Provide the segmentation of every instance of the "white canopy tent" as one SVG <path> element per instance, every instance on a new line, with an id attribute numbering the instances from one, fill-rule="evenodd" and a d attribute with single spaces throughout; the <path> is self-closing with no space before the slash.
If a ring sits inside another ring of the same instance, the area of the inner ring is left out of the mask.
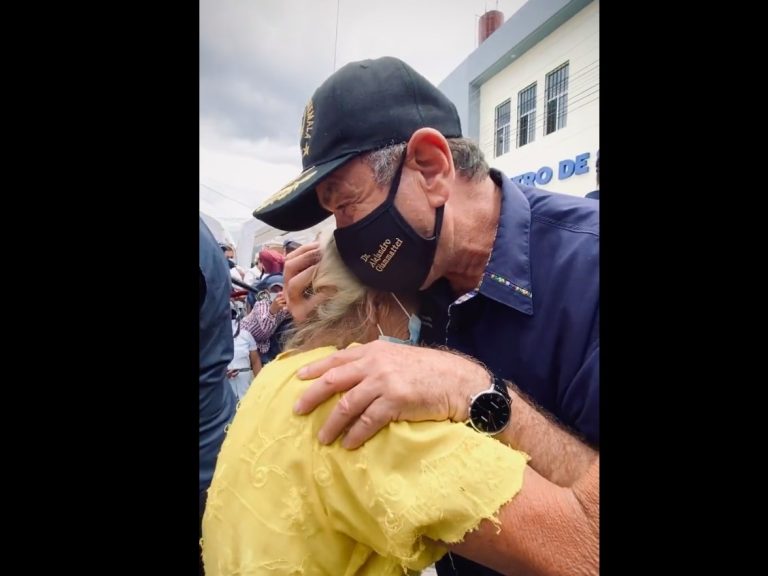
<path id="1" fill-rule="evenodd" d="M 218 234 L 224 234 L 227 242 L 234 244 L 234 239 L 238 237 L 241 228 L 244 223 L 252 218 L 250 208 L 229 195 L 236 194 L 230 188 L 217 183 L 215 188 L 201 182 L 199 188 L 199 212 L 210 219 L 215 220 L 216 224 L 211 226 L 210 221 L 206 221 L 213 232 L 214 225 Z M 221 241 L 218 236 L 217 241 Z"/>
<path id="2" fill-rule="evenodd" d="M 331 217 L 306 230 L 295 232 L 287 232 L 272 227 L 252 217 L 248 208 L 233 197 L 229 197 L 228 194 L 235 195 L 236 190 L 216 182 L 215 187 L 201 182 L 199 188 L 199 213 L 210 229 L 217 241 L 231 244 L 235 247 L 237 264 L 245 269 L 250 268 L 257 252 L 266 246 L 272 245 L 281 247 L 286 240 L 294 240 L 302 244 L 313 241 L 320 230 L 332 230 L 335 226 L 335 220 Z"/>
<path id="3" fill-rule="evenodd" d="M 313 241 L 320 231 L 331 230 L 335 229 L 335 219 L 329 217 L 316 225 L 305 230 L 294 232 L 287 232 L 272 227 L 254 218 L 247 221 L 243 224 L 238 237 L 236 256 L 238 265 L 249 268 L 255 258 L 257 251 L 271 244 L 282 246 L 283 242 L 287 240 L 293 240 L 302 244 Z"/>
<path id="4" fill-rule="evenodd" d="M 227 232 L 222 224 L 215 218 L 201 211 L 198 213 L 210 230 L 217 242 L 222 243 L 234 244 L 232 236 Z"/>

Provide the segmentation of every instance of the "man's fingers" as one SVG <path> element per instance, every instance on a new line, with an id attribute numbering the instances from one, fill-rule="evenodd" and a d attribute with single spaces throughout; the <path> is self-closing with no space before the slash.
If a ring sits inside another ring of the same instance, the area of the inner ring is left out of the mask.
<path id="1" fill-rule="evenodd" d="M 286 305 L 294 318 L 297 320 L 303 320 L 306 315 L 312 308 L 306 306 L 304 291 L 311 286 L 312 279 L 317 265 L 313 265 L 300 272 L 292 278 L 290 282 L 286 281 L 283 292 Z"/>
<path id="2" fill-rule="evenodd" d="M 285 282 L 283 293 L 288 297 L 289 301 L 292 299 L 297 299 L 312 282 L 313 276 L 317 267 L 317 263 L 308 267 L 294 275 L 290 282 Z"/>
<path id="3" fill-rule="evenodd" d="M 348 363 L 344 356 L 333 358 L 343 353 L 341 352 L 312 364 L 299 371 L 299 377 L 303 377 L 304 370 L 309 369 L 307 373 L 323 375 L 308 387 L 296 403 L 293 410 L 298 414 L 304 414 L 309 413 L 336 393 L 345 392 L 357 384 L 364 378 L 365 374 L 355 363 Z"/>
<path id="4" fill-rule="evenodd" d="M 289 254 L 285 258 L 285 263 L 289 262 L 301 257 L 308 252 L 310 252 L 319 248 L 319 242 L 315 241 L 304 244 Z"/>
<path id="5" fill-rule="evenodd" d="M 289 292 L 284 292 L 285 298 L 285 306 L 295 321 L 298 322 L 303 321 L 312 310 L 318 306 L 321 302 L 330 296 L 326 293 L 311 293 L 308 298 L 305 292 L 311 285 L 312 278 L 316 265 L 313 265 L 298 276 L 293 280 Z"/>
<path id="6" fill-rule="evenodd" d="M 343 394 L 318 432 L 318 441 L 323 444 L 329 444 L 333 442 L 363 417 L 370 428 L 374 424 L 364 417 L 370 404 L 377 399 L 376 388 L 371 386 L 355 386 L 364 376 L 355 364 L 348 364 L 329 371 L 326 376 L 330 378 L 332 382 L 325 389 L 329 387 L 335 387 L 349 390 Z M 364 426 L 358 434 L 362 436 L 366 431 Z M 370 432 L 368 438 L 374 433 Z"/>
<path id="7" fill-rule="evenodd" d="M 383 397 L 374 399 L 347 430 L 342 441 L 342 446 L 346 449 L 356 449 L 371 438 L 391 421 L 391 412 L 385 408 Z M 345 395 L 345 397 L 350 395 L 355 389 L 354 389 Z"/>
<path id="8" fill-rule="evenodd" d="M 314 242 L 302 246 L 287 256 L 284 265 L 283 273 L 284 281 L 284 289 L 289 307 L 292 300 L 298 300 L 305 288 L 311 283 L 312 275 L 316 266 L 320 259 L 321 255 L 318 242 Z M 306 270 L 310 270 L 309 274 Z"/>
<path id="9" fill-rule="evenodd" d="M 293 277 L 310 266 L 318 263 L 321 257 L 321 251 L 317 242 L 313 242 L 305 245 L 288 255 L 285 260 L 283 274 L 287 285 Z"/>
<path id="10" fill-rule="evenodd" d="M 358 359 L 362 356 L 362 350 L 366 347 L 362 346 L 355 346 L 334 353 L 322 359 L 303 366 L 297 373 L 298 377 L 302 379 L 311 379 L 319 377 L 332 368 L 343 365 Z"/>

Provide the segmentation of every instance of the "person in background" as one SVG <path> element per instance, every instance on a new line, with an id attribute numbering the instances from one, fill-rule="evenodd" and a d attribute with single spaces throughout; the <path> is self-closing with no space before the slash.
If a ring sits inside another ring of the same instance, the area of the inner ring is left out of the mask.
<path id="1" fill-rule="evenodd" d="M 235 256 L 235 252 L 233 247 L 226 243 L 220 243 L 219 245 L 223 252 L 226 259 L 230 262 L 234 263 Z M 229 267 L 232 268 L 232 266 L 230 263 Z"/>
<path id="2" fill-rule="evenodd" d="M 241 330 L 241 315 L 233 304 L 232 309 L 232 323 L 234 351 L 232 360 L 227 368 L 227 377 L 239 401 L 243 398 L 254 377 L 258 373 L 262 366 L 261 360 L 257 344 L 252 335 L 246 330 Z"/>
<path id="3" fill-rule="evenodd" d="M 206 503 L 206 494 L 212 478 L 217 457 L 225 435 L 225 428 L 234 417 L 236 402 L 235 395 L 226 378 L 227 367 L 233 356 L 233 341 L 231 328 L 230 301 L 231 282 L 225 257 L 201 217 L 199 223 L 199 514 L 201 523 Z M 199 572 L 202 576 L 203 569 L 201 560 Z"/>
<path id="4" fill-rule="evenodd" d="M 272 275 L 282 274 L 284 263 L 284 255 L 274 250 L 268 249 L 263 249 L 258 253 L 257 265 L 261 275 L 253 282 L 248 283 L 255 288 L 258 283 Z M 256 301 L 256 292 L 250 292 L 247 298 L 248 310 L 252 311 Z"/>
<path id="5" fill-rule="evenodd" d="M 597 189 L 586 194 L 585 198 L 589 198 L 599 200 L 600 185 L 599 184 L 599 154 L 596 161 L 596 179 Z"/>
<path id="6" fill-rule="evenodd" d="M 246 270 L 244 276 L 243 281 L 250 286 L 254 286 L 262 276 L 262 271 L 259 265 L 259 259 L 257 254 L 252 264 L 252 267 Z"/>
<path id="7" fill-rule="evenodd" d="M 241 327 L 252 335 L 257 344 L 262 364 L 265 365 L 277 356 L 282 350 L 282 335 L 291 325 L 291 319 L 290 314 L 286 308 L 286 303 L 283 291 L 283 275 L 278 273 L 270 275 L 261 280 L 255 287 L 259 294 L 251 312 L 241 321 Z"/>
<path id="8" fill-rule="evenodd" d="M 272 274 L 280 274 L 283 270 L 285 257 L 276 250 L 268 249 L 264 249 L 259 252 L 258 258 L 259 266 L 262 272 L 262 278 Z"/>
<path id="9" fill-rule="evenodd" d="M 235 253 L 234 249 L 231 245 L 222 243 L 220 246 L 227 260 L 227 263 L 230 270 L 230 274 L 233 279 L 242 281 L 246 271 L 241 267 L 236 264 L 235 257 Z"/>

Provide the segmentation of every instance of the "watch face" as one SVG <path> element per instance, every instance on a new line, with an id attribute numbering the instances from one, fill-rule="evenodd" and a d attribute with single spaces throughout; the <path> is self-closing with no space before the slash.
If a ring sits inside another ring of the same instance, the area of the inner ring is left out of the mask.
<path id="1" fill-rule="evenodd" d="M 504 395 L 497 391 L 493 390 L 483 392 L 476 397 L 471 404 L 469 411 L 469 418 L 471 423 L 478 431 L 490 434 L 498 433 L 506 427 L 510 420 L 511 410 L 511 406 L 509 401 Z"/>

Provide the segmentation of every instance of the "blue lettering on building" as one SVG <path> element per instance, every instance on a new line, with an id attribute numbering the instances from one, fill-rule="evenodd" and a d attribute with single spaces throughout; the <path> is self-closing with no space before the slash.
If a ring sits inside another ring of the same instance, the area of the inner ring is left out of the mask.
<path id="1" fill-rule="evenodd" d="M 564 180 L 570 177 L 574 174 L 575 168 L 575 162 L 569 159 L 559 161 L 559 175 L 558 173 L 559 180 Z"/>
<path id="2" fill-rule="evenodd" d="M 589 152 L 585 152 L 576 156 L 574 159 L 568 158 L 559 161 L 557 165 L 557 170 L 558 180 L 564 180 L 576 175 L 581 175 L 589 172 L 589 160 L 591 156 Z M 553 178 L 555 171 L 551 166 L 542 166 L 535 172 L 526 172 L 518 175 L 512 178 L 515 183 L 531 186 L 547 185 Z M 599 149 L 596 156 L 599 158 Z"/>
<path id="3" fill-rule="evenodd" d="M 583 174 L 589 172 L 587 162 L 590 156 L 590 153 L 584 153 L 577 156 L 575 160 L 575 174 L 578 175 Z"/>
<path id="4" fill-rule="evenodd" d="M 545 166 L 540 168 L 536 175 L 536 182 L 542 185 L 549 183 L 553 176 L 553 172 L 551 168 Z"/>

